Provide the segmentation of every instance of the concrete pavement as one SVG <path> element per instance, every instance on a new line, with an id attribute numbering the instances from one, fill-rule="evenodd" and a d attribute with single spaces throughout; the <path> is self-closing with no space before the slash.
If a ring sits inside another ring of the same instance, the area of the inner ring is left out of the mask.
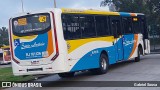
<path id="1" fill-rule="evenodd" d="M 0 68 L 12 67 L 11 66 L 11 64 L 0 64 Z"/>

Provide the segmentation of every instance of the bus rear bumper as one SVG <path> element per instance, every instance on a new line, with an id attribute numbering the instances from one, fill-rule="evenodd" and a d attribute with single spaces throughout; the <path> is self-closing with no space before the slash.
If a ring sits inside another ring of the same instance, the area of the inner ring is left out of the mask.
<path id="1" fill-rule="evenodd" d="M 16 76 L 30 75 L 34 75 L 49 74 L 54 74 L 58 73 L 67 72 L 64 67 L 64 66 L 59 65 L 57 66 L 58 65 L 53 65 L 53 63 L 45 65 L 35 66 L 21 66 L 17 64 L 13 61 L 12 62 L 12 66 L 13 74 Z"/>
<path id="2" fill-rule="evenodd" d="M 17 73 L 13 73 L 14 76 L 19 76 L 32 75 L 46 75 L 60 73 L 65 71 L 56 71 L 52 72 L 46 71 L 42 71 L 44 72 L 27 72 Z"/>

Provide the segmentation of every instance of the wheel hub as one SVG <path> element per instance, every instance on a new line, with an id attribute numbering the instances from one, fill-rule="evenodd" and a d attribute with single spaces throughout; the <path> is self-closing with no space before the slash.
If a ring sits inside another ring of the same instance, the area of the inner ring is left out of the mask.
<path id="1" fill-rule="evenodd" d="M 103 57 L 101 64 L 101 65 L 104 71 L 105 70 L 106 70 L 107 67 L 105 66 L 107 66 L 106 61 Z"/>

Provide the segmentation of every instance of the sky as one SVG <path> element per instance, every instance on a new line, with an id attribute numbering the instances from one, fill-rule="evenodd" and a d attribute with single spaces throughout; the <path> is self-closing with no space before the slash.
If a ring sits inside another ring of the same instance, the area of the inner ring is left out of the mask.
<path id="1" fill-rule="evenodd" d="M 8 29 L 8 24 L 9 18 L 22 12 L 22 7 L 21 0 L 0 0 L 1 1 L 0 6 L 0 27 L 7 27 Z M 106 10 L 104 9 L 108 10 L 108 8 L 106 7 L 100 7 L 100 2 L 104 0 L 56 0 L 57 4 L 57 8 L 73 8 L 92 9 L 90 8 L 95 9 L 101 9 Z M 24 7 L 24 11 L 27 12 L 27 11 L 40 10 L 47 8 L 53 8 L 54 6 L 54 0 L 23 0 Z"/>

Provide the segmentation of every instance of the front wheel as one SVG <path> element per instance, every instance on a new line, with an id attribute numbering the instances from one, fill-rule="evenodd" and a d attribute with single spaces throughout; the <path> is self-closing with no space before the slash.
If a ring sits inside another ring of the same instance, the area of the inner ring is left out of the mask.
<path id="1" fill-rule="evenodd" d="M 109 65 L 108 62 L 108 58 L 105 54 L 101 54 L 99 62 L 99 68 L 91 70 L 93 73 L 98 74 L 103 74 L 107 73 Z"/>
<path id="2" fill-rule="evenodd" d="M 75 72 L 70 72 L 66 73 L 61 73 L 57 74 L 59 75 L 59 77 L 63 78 L 74 77 Z"/>

